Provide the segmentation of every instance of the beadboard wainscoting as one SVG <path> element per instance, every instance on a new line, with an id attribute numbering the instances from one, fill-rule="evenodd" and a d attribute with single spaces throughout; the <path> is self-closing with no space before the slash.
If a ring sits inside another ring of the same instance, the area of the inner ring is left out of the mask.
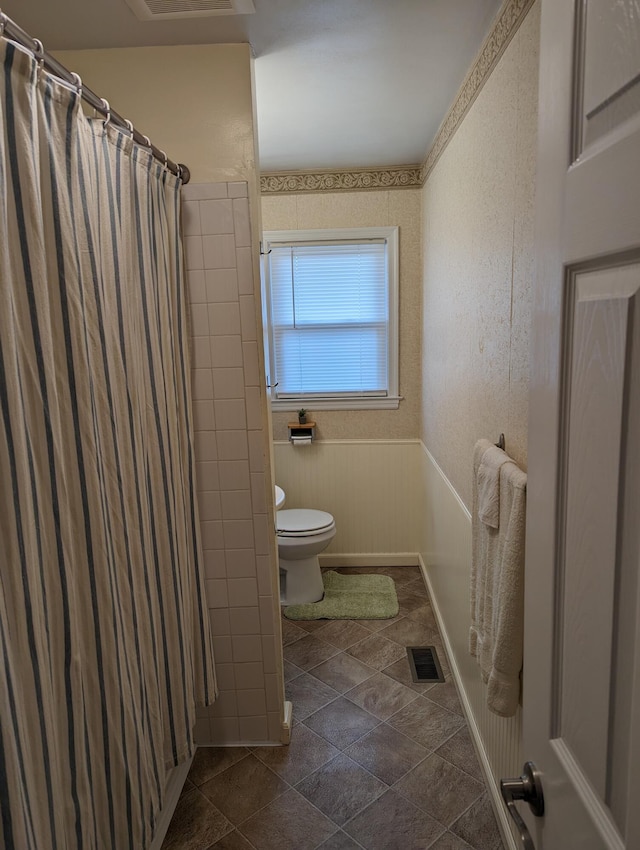
<path id="1" fill-rule="evenodd" d="M 520 776 L 523 762 L 521 739 L 521 709 L 513 718 L 502 718 L 490 712 L 486 705 L 486 687 L 480 677 L 479 668 L 467 649 L 470 617 L 471 515 L 429 451 L 421 444 L 421 476 L 422 498 L 425 510 L 422 532 L 421 563 L 443 640 L 447 649 L 453 673 L 494 802 L 499 824 L 507 847 L 518 850 L 505 807 L 502 803 L 498 784 L 501 777 Z"/>
<path id="2" fill-rule="evenodd" d="M 317 440 L 307 447 L 294 447 L 290 442 L 280 441 L 274 444 L 275 466 L 274 480 L 286 493 L 286 508 L 310 508 L 328 511 L 335 517 L 337 531 L 335 538 L 320 560 L 323 566 L 354 566 L 417 565 L 421 539 L 422 495 L 419 476 L 420 442 L 415 440 Z"/>

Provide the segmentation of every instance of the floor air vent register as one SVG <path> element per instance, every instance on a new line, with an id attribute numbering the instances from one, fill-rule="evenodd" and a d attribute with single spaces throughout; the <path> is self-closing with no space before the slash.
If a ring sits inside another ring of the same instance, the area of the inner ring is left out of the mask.
<path id="1" fill-rule="evenodd" d="M 412 646 L 407 648 L 407 653 L 413 681 L 417 683 L 431 683 L 444 682 L 445 680 L 435 647 L 431 646 L 426 646 L 420 647 Z"/>

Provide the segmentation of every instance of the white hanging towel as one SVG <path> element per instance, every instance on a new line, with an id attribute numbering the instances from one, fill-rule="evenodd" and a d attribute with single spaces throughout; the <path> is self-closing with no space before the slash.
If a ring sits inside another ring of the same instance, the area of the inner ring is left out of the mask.
<path id="1" fill-rule="evenodd" d="M 477 658 L 483 679 L 487 685 L 487 705 L 492 712 L 501 716 L 511 716 L 516 712 L 520 697 L 520 677 L 522 666 L 524 605 L 524 566 L 527 475 L 507 456 L 498 465 L 499 512 L 497 529 L 480 518 L 480 500 L 489 491 L 486 486 L 479 487 L 479 471 L 485 460 L 484 466 L 495 470 L 497 461 L 496 448 L 489 440 L 479 440 L 474 449 L 474 474 L 472 524 L 471 607 L 471 624 L 469 640 L 470 653 Z"/>
<path id="2" fill-rule="evenodd" d="M 481 521 L 495 529 L 499 528 L 500 496 L 500 469 L 504 463 L 511 460 L 507 454 L 497 446 L 490 444 L 487 448 L 483 448 L 482 454 L 476 477 L 478 500 L 478 516 Z M 487 441 L 481 441 L 484 445 Z"/>

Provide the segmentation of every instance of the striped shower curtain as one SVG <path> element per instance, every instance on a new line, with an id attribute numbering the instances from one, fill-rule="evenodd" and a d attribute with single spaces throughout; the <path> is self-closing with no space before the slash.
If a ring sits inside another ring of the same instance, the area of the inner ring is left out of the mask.
<path id="1" fill-rule="evenodd" d="M 167 770 L 192 754 L 196 700 L 208 705 L 214 697 L 215 683 L 203 584 L 195 494 L 192 420 L 186 344 L 185 303 L 178 221 L 180 182 L 119 130 L 84 116 L 78 94 L 42 70 L 30 54 L 0 38 L 0 415 L 0 846 L 19 850 L 134 849 L 148 848 L 162 804 Z"/>

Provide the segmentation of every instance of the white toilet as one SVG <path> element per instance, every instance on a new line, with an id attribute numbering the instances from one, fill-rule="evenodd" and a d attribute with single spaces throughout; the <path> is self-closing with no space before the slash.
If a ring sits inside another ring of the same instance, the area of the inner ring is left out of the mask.
<path id="1" fill-rule="evenodd" d="M 324 511 L 308 509 L 287 509 L 276 511 L 277 538 L 280 570 L 285 573 L 281 578 L 281 602 L 288 605 L 316 602 L 322 599 L 324 591 L 318 556 L 329 544 L 336 533 L 335 520 L 331 514 Z"/>

